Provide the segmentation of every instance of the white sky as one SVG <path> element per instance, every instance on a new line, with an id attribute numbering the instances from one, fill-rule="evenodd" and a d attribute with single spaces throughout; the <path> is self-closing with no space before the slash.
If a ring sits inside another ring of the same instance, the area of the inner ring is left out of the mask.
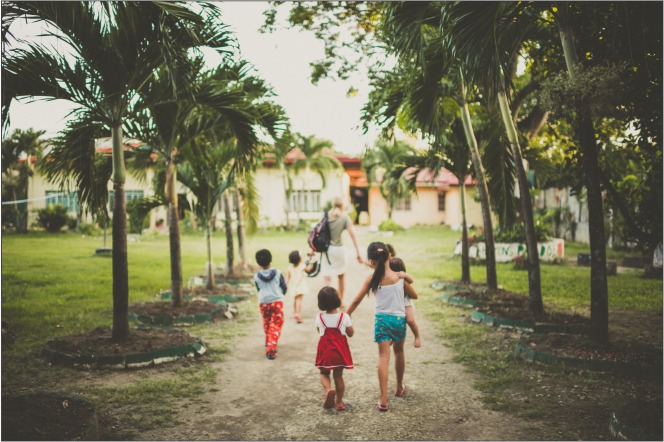
<path id="1" fill-rule="evenodd" d="M 264 22 L 262 12 L 268 8 L 268 2 L 257 1 L 245 2 L 218 2 L 225 23 L 231 26 L 237 37 L 243 57 L 255 66 L 259 75 L 272 85 L 277 96 L 275 100 L 284 107 L 291 121 L 292 129 L 305 135 L 314 135 L 319 138 L 333 140 L 336 150 L 353 155 L 360 155 L 367 144 L 372 145 L 378 132 L 374 130 L 367 135 L 361 134 L 360 111 L 368 92 L 367 76 L 359 75 L 348 81 L 321 80 L 316 87 L 309 82 L 311 68 L 308 63 L 323 57 L 323 43 L 317 40 L 312 33 L 278 28 L 276 32 L 263 34 L 257 32 Z M 31 127 L 37 130 L 47 130 L 46 136 L 52 136 L 64 127 L 66 115 L 73 107 L 66 102 L 59 100 L 49 102 L 13 103 L 10 112 L 11 123 L 9 133 L 17 128 L 26 129 Z M 352 85 L 360 91 L 355 97 L 347 97 L 346 92 Z"/>

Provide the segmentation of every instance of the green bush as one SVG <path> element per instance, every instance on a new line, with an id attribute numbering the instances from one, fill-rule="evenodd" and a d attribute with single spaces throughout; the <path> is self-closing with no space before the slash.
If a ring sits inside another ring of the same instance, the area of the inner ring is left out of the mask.
<path id="1" fill-rule="evenodd" d="M 391 231 L 395 232 L 397 231 L 404 230 L 404 227 L 401 226 L 396 223 L 393 219 L 390 218 L 381 222 L 378 228 L 381 231 Z"/>
<path id="2" fill-rule="evenodd" d="M 99 234 L 99 230 L 94 224 L 90 223 L 80 223 L 77 227 L 78 231 L 82 234 L 89 236 L 94 236 Z"/>
<path id="3" fill-rule="evenodd" d="M 67 208 L 59 204 L 56 205 L 51 204 L 46 208 L 37 210 L 37 224 L 49 232 L 54 233 L 58 232 L 67 224 L 70 219 L 67 214 Z"/>

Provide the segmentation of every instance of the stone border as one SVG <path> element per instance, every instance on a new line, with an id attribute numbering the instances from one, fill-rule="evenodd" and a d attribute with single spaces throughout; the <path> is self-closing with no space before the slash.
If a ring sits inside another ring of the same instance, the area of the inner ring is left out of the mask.
<path id="1" fill-rule="evenodd" d="M 531 362 L 538 362 L 546 364 L 561 364 L 572 367 L 579 367 L 595 371 L 618 371 L 632 373 L 639 372 L 643 372 L 648 369 L 639 365 L 627 362 L 592 359 L 584 359 L 571 357 L 557 356 L 551 353 L 535 350 L 523 344 L 523 338 L 515 345 L 515 353 L 524 359 Z"/>
<path id="2" fill-rule="evenodd" d="M 588 326 L 559 324 L 539 323 L 525 320 L 521 320 L 492 316 L 476 310 L 471 315 L 471 321 L 478 323 L 483 323 L 487 325 L 513 329 L 541 334 L 554 333 L 581 334 L 590 332 Z"/>
<path id="3" fill-rule="evenodd" d="M 201 314 L 182 316 L 161 315 L 159 316 L 139 315 L 133 312 L 129 312 L 129 319 L 139 322 L 145 325 L 149 325 L 161 327 L 168 326 L 187 326 L 199 323 L 209 323 L 214 321 L 214 315 L 217 313 L 228 318 L 229 313 L 232 320 L 232 315 L 227 307 L 225 307 L 220 305 L 209 314 Z"/>
<path id="4" fill-rule="evenodd" d="M 122 355 L 100 356 L 92 355 L 73 355 L 58 351 L 46 348 L 42 349 L 42 354 L 46 359 L 48 363 L 56 365 L 66 365 L 84 368 L 95 368 L 103 365 L 118 369 L 135 368 L 150 366 L 173 361 L 181 357 L 194 357 L 203 355 L 207 350 L 201 338 L 197 338 L 196 342 L 186 345 L 171 348 L 159 349 L 149 352 L 137 353 Z"/>
<path id="5" fill-rule="evenodd" d="M 203 295 L 199 296 L 184 295 L 183 298 L 186 301 L 191 301 L 197 299 L 205 299 L 216 304 L 223 305 L 230 305 L 227 303 L 243 301 L 249 299 L 253 294 L 246 293 L 248 294 L 232 294 L 213 296 L 207 296 Z M 171 291 L 163 291 L 157 295 L 161 300 L 171 300 Z"/>

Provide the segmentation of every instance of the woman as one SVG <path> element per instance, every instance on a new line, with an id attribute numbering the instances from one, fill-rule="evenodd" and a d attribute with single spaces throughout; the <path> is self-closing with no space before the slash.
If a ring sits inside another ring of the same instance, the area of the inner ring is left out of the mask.
<path id="1" fill-rule="evenodd" d="M 321 273 L 324 278 L 324 284 L 330 287 L 333 276 L 338 276 L 338 291 L 341 302 L 341 309 L 346 308 L 343 301 L 345 285 L 346 259 L 346 251 L 342 241 L 342 234 L 344 230 L 347 230 L 353 242 L 356 252 L 357 259 L 359 263 L 364 263 L 360 253 L 355 231 L 351 219 L 347 214 L 343 212 L 344 205 L 341 197 L 335 197 L 332 202 L 333 207 L 328 213 L 328 223 L 330 228 L 331 242 L 327 253 L 327 257 L 323 256 L 321 261 Z"/>

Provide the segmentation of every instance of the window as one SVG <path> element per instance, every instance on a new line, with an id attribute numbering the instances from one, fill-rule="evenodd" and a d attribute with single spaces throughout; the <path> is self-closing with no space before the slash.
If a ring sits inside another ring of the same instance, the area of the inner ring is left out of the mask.
<path id="1" fill-rule="evenodd" d="M 438 192 L 438 211 L 444 212 L 445 211 L 446 193 L 444 192 Z"/>
<path id="2" fill-rule="evenodd" d="M 140 200 L 144 198 L 144 192 L 141 190 L 125 190 L 125 204 L 135 200 Z M 109 205 L 111 210 L 113 210 L 114 204 L 114 191 L 109 191 Z"/>
<path id="3" fill-rule="evenodd" d="M 396 210 L 409 211 L 411 210 L 411 198 L 409 195 L 408 197 L 401 199 L 398 200 L 396 206 Z"/>
<path id="4" fill-rule="evenodd" d="M 46 192 L 46 204 L 47 206 L 51 204 L 55 205 L 60 204 L 64 207 L 68 209 L 68 212 L 78 213 L 79 208 L 78 197 L 78 192 L 47 191 Z"/>
<path id="5" fill-rule="evenodd" d="M 321 200 L 321 191 L 317 190 L 294 190 L 290 196 L 289 203 L 289 211 L 294 212 L 316 212 L 322 210 L 320 202 Z"/>

